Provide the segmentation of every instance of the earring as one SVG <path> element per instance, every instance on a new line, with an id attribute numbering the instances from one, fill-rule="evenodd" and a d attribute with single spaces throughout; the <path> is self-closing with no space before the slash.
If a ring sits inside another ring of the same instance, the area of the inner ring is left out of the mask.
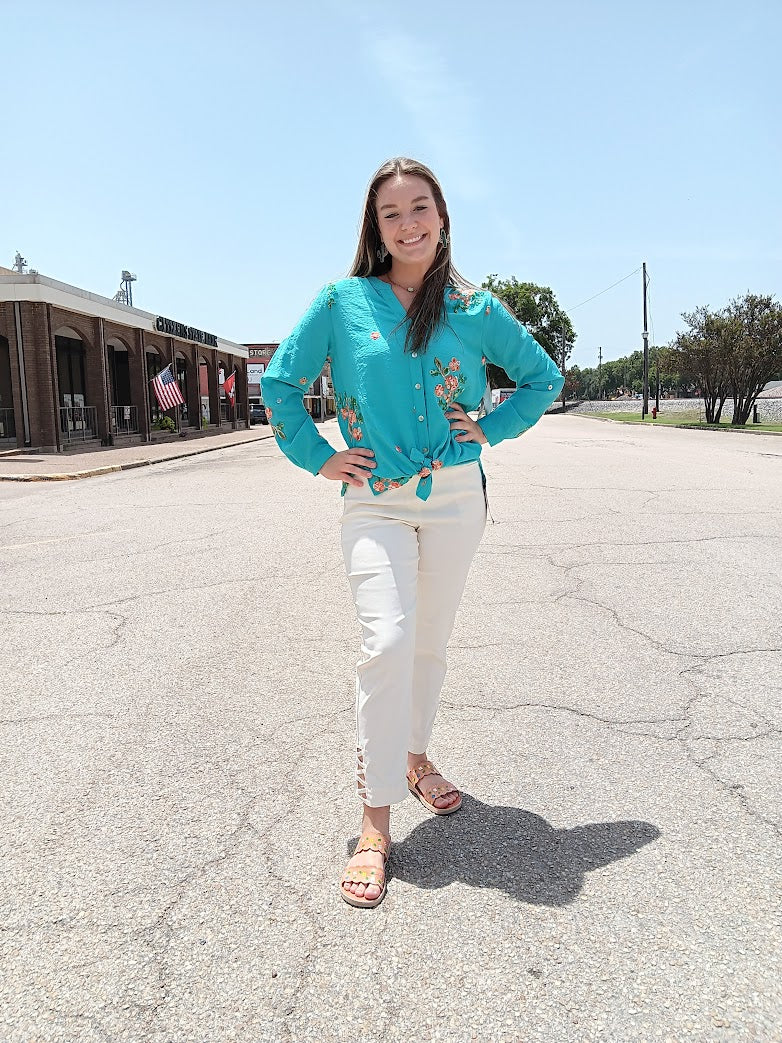
<path id="1" fill-rule="evenodd" d="M 388 251 L 384 243 L 381 239 L 381 243 L 379 249 L 376 251 L 378 259 L 382 264 L 388 255 Z"/>
<path id="2" fill-rule="evenodd" d="M 439 240 L 440 245 L 445 249 L 448 245 L 449 238 L 443 226 L 440 231 Z"/>

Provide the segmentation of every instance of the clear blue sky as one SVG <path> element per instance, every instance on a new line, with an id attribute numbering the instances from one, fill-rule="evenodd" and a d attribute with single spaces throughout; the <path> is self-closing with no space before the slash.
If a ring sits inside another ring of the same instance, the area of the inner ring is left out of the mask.
<path id="1" fill-rule="evenodd" d="M 680 324 L 679 314 L 703 303 L 715 307 L 748 290 L 779 295 L 782 282 L 782 136 L 780 130 L 782 7 L 778 0 L 623 2 L 366 3 L 213 1 L 22 3 L 0 0 L 3 94 L 0 103 L 0 264 L 10 267 L 17 248 L 41 273 L 112 297 L 125 267 L 137 273 L 135 304 L 240 342 L 283 338 L 324 282 L 344 274 L 353 256 L 362 197 L 370 174 L 389 156 L 406 153 L 427 162 L 440 177 L 451 212 L 455 263 L 475 283 L 491 272 L 549 285 L 570 313 L 578 335 L 572 362 L 592 366 L 600 344 L 607 360 L 641 347 L 641 274 L 581 307 L 573 307 L 648 262 L 654 343 L 666 343 Z"/>

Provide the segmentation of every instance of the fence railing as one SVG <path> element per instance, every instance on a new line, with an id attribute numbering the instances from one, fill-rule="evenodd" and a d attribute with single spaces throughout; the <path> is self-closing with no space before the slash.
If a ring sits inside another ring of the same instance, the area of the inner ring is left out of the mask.
<path id="1" fill-rule="evenodd" d="M 91 440 L 97 438 L 96 407 L 84 406 L 63 406 L 59 408 L 60 422 L 60 430 L 64 440 L 68 443 Z"/>
<path id="2" fill-rule="evenodd" d="M 15 414 L 13 408 L 0 408 L 0 440 L 16 440 Z"/>
<path id="3" fill-rule="evenodd" d="M 110 417 L 112 434 L 117 435 L 127 435 L 139 433 L 137 407 L 133 405 L 112 405 Z"/>

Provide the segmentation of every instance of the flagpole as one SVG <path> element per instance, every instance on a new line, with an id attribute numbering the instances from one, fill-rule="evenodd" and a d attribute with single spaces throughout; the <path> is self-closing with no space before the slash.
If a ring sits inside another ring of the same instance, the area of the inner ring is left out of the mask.
<path id="1" fill-rule="evenodd" d="M 174 407 L 175 417 L 175 426 L 177 434 L 181 434 L 180 416 L 181 412 L 180 404 L 176 403 Z M 171 371 L 174 382 L 178 389 L 178 381 L 176 367 L 176 354 L 172 345 L 172 352 L 174 356 L 171 366 Z"/>

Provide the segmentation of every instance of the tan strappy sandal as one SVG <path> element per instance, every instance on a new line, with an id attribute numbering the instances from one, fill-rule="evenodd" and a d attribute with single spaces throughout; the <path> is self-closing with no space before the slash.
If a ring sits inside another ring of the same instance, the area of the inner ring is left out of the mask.
<path id="1" fill-rule="evenodd" d="M 361 866 L 349 867 L 344 871 L 340 880 L 339 888 L 343 900 L 350 905 L 359 908 L 370 908 L 379 905 L 383 900 L 387 892 L 385 866 L 388 860 L 390 848 L 390 839 L 380 832 L 373 831 L 362 834 L 354 851 L 354 855 L 364 851 L 377 851 L 383 855 L 384 867 L 380 868 L 373 866 Z M 343 883 L 357 883 L 372 884 L 381 887 L 381 893 L 376 898 L 370 899 L 358 896 L 345 890 Z"/>
<path id="2" fill-rule="evenodd" d="M 420 781 L 430 775 L 437 775 L 441 774 L 431 761 L 422 761 L 407 773 L 408 788 L 413 795 L 429 810 L 437 815 L 446 815 L 453 814 L 461 808 L 462 800 L 458 788 L 444 783 L 418 789 Z M 458 793 L 459 797 L 458 801 L 446 807 L 437 807 L 433 802 L 438 798 L 451 793 Z"/>

